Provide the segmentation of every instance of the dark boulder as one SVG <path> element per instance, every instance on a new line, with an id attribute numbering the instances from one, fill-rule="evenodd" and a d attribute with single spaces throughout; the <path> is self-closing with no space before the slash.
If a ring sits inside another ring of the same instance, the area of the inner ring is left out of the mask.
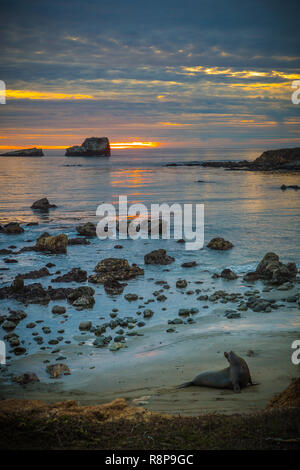
<path id="1" fill-rule="evenodd" d="M 166 250 L 164 249 L 159 249 L 153 251 L 149 253 L 144 256 L 144 260 L 145 264 L 163 265 L 167 265 L 170 264 L 176 260 L 172 257 L 166 254 Z"/>
<path id="2" fill-rule="evenodd" d="M 19 234 L 24 232 L 24 229 L 16 222 L 11 222 L 1 227 L 1 231 L 6 234 L 10 235 L 11 234 Z"/>
<path id="3" fill-rule="evenodd" d="M 68 238 L 67 235 L 63 234 L 55 235 L 56 236 L 51 236 L 46 232 L 45 232 L 37 239 L 35 247 L 34 247 L 36 251 L 44 251 L 54 253 L 66 253 L 67 251 Z"/>
<path id="4" fill-rule="evenodd" d="M 234 280 L 238 278 L 238 277 L 232 270 L 228 269 L 224 269 L 221 273 L 221 277 L 228 280 Z"/>
<path id="5" fill-rule="evenodd" d="M 213 238 L 207 245 L 208 248 L 216 250 L 226 250 L 231 249 L 234 245 L 230 242 L 220 237 L 215 237 L 217 238 Z"/>
<path id="6" fill-rule="evenodd" d="M 78 268 L 73 268 L 72 270 L 65 274 L 54 279 L 52 279 L 52 282 L 76 282 L 80 283 L 81 282 L 85 282 L 87 279 L 87 272 Z"/>
<path id="7" fill-rule="evenodd" d="M 88 237 L 93 238 L 91 237 L 96 237 L 96 228 L 95 224 L 91 223 L 92 222 L 88 222 L 80 226 L 77 226 L 76 229 L 79 234 L 79 235 Z"/>
<path id="8" fill-rule="evenodd" d="M 47 198 L 45 197 L 43 198 L 38 200 L 33 203 L 31 207 L 33 209 L 35 209 L 43 211 L 47 211 L 51 208 L 55 208 L 58 207 L 54 204 L 50 204 Z"/>
<path id="9" fill-rule="evenodd" d="M 268 252 L 264 257 L 257 267 L 256 272 L 260 279 L 267 280 L 274 284 L 281 284 L 291 280 L 295 279 L 298 271 L 295 263 L 287 263 L 286 265 L 279 261 L 279 257 L 276 253 Z"/>

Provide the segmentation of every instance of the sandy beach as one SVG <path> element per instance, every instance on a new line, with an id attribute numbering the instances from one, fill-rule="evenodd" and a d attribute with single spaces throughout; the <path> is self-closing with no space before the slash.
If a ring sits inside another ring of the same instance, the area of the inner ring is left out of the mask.
<path id="1" fill-rule="evenodd" d="M 213 319 L 203 332 L 201 321 L 191 325 L 178 325 L 176 333 L 167 334 L 162 324 L 145 330 L 143 337 L 130 338 L 129 347 L 112 354 L 110 351 L 96 350 L 92 346 L 82 345 L 78 356 L 78 346 L 64 346 L 60 348 L 60 354 L 67 355 L 71 374 L 61 379 L 50 379 L 41 366 L 44 360 L 52 360 L 52 353 L 41 352 L 12 362 L 9 371 L 15 374 L 29 370 L 38 373 L 41 383 L 22 386 L 15 384 L 1 383 L 0 398 L 14 398 L 41 399 L 51 403 L 59 401 L 72 399 L 77 401 L 79 405 L 107 403 L 116 398 L 123 397 L 132 405 L 140 405 L 149 410 L 190 416 L 208 413 L 244 413 L 263 410 L 270 399 L 288 386 L 292 378 L 299 376 L 300 368 L 291 362 L 291 343 L 298 338 L 300 321 L 299 310 L 296 306 L 292 308 L 283 308 L 270 314 L 264 313 L 247 312 L 246 318 L 229 320 L 227 326 L 217 332 Z M 218 370 L 228 366 L 222 352 L 232 350 L 247 360 L 253 381 L 259 385 L 246 387 L 239 395 L 230 390 L 219 390 L 202 387 L 191 387 L 184 389 L 176 389 L 177 385 L 190 380 L 199 373 L 205 370 Z M 283 319 L 291 325 L 288 329 L 278 330 L 274 329 L 274 322 L 282 323 Z M 278 299 L 285 297 L 287 293 L 276 291 Z M 236 329 L 237 322 L 243 322 L 245 327 Z M 267 325 L 272 314 L 272 329 Z M 224 307 L 217 307 L 217 311 L 220 315 Z M 88 333 L 83 339 L 88 340 Z"/>

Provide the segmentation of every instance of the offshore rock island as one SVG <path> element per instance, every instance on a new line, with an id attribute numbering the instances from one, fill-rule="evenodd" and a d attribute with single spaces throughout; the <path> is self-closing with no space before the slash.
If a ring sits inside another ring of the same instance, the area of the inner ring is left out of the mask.
<path id="1" fill-rule="evenodd" d="M 65 156 L 110 156 L 111 154 L 109 139 L 106 137 L 91 137 L 85 139 L 81 146 L 73 146 L 66 149 Z"/>
<path id="2" fill-rule="evenodd" d="M 35 156 L 44 156 L 43 151 L 42 149 L 39 149 L 35 147 L 34 148 L 24 149 L 8 152 L 0 154 L 0 156 L 26 156 L 30 157 Z"/>

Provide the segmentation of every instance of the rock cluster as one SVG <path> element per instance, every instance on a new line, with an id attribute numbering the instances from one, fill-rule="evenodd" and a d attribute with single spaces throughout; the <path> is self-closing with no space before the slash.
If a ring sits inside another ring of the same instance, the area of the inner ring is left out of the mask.
<path id="1" fill-rule="evenodd" d="M 24 281 L 22 276 L 18 274 L 10 286 L 0 288 L 0 299 L 11 298 L 15 299 L 20 302 L 27 304 L 35 303 L 36 304 L 46 304 L 50 302 L 50 300 L 66 300 L 80 310 L 84 308 L 91 308 L 95 302 L 93 297 L 95 292 L 91 287 L 83 286 L 76 288 L 61 288 L 53 289 L 50 285 L 47 290 L 39 283 L 30 284 L 25 286 Z"/>
<path id="2" fill-rule="evenodd" d="M 268 252 L 264 257 L 258 265 L 255 272 L 249 272 L 244 276 L 244 280 L 249 281 L 254 281 L 260 279 L 269 281 L 272 284 L 277 284 L 279 285 L 291 280 L 295 279 L 298 271 L 295 263 L 287 263 L 286 265 L 279 261 L 279 256 L 272 252 Z"/>
<path id="3" fill-rule="evenodd" d="M 106 258 L 98 263 L 94 270 L 97 273 L 89 276 L 89 281 L 95 283 L 100 283 L 104 284 L 108 281 L 117 281 L 128 280 L 136 277 L 136 276 L 144 274 L 144 270 L 140 268 L 135 264 L 133 264 L 130 267 L 128 260 L 124 259 L 114 258 Z"/>

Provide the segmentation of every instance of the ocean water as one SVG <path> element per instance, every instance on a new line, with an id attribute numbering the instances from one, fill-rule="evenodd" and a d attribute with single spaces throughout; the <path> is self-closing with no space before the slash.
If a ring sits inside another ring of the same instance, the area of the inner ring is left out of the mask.
<path id="1" fill-rule="evenodd" d="M 96 209 L 101 202 L 118 204 L 119 195 L 126 195 L 129 203 L 145 203 L 149 208 L 151 203 L 199 203 L 205 206 L 205 245 L 202 250 L 188 251 L 174 240 L 91 240 L 90 246 L 69 246 L 67 255 L 51 255 L 29 252 L 17 256 L 18 264 L 5 264 L 1 255 L 0 266 L 9 269 L 0 272 L 0 285 L 8 285 L 17 274 L 40 268 L 50 261 L 54 263 L 53 274 L 59 269 L 62 275 L 74 267 L 81 267 L 91 273 L 99 260 L 109 257 L 125 258 L 145 268 L 145 275 L 129 281 L 122 296 L 108 296 L 101 285 L 93 285 L 96 291 L 94 309 L 79 312 L 64 302 L 50 302 L 48 306 L 34 305 L 25 306 L 14 301 L 0 300 L 0 313 L 6 313 L 8 307 L 24 309 L 29 316 L 14 330 L 23 340 L 29 354 L 37 353 L 41 348 L 32 339 L 32 331 L 24 326 L 30 321 L 43 320 L 34 330 L 43 336 L 47 350 L 51 351 L 48 341 L 58 336 L 57 330 L 64 328 L 64 339 L 76 344 L 81 340 L 92 347 L 93 334 L 82 335 L 78 329 L 80 321 L 89 319 L 96 325 L 110 320 L 109 313 L 117 306 L 120 316 L 134 316 L 146 299 L 155 299 L 152 293 L 162 287 L 154 284 L 156 280 L 165 279 L 171 287 L 164 302 L 153 302 L 145 307 L 156 311 L 143 330 L 149 335 L 135 346 L 140 353 L 152 345 L 151 330 L 176 317 L 179 308 L 198 307 L 199 311 L 196 329 L 217 334 L 228 331 L 228 320 L 216 312 L 214 304 L 202 309 L 207 302 L 196 301 L 197 295 L 187 295 L 175 287 L 177 278 L 188 279 L 190 289 L 202 288 L 202 293 L 213 293 L 212 289 L 224 289 L 233 292 L 249 290 L 240 278 L 232 283 L 217 279 L 212 287 L 211 275 L 229 266 L 239 274 L 254 269 L 266 252 L 275 251 L 284 262 L 293 261 L 300 264 L 300 191 L 289 190 L 281 191 L 280 185 L 299 184 L 299 173 L 260 173 L 196 167 L 166 167 L 166 163 L 199 160 L 232 160 L 255 159 L 263 149 L 157 149 L 115 151 L 110 158 L 79 158 L 65 157 L 57 152 L 49 152 L 42 158 L 0 157 L 0 191 L 1 223 L 16 221 L 23 223 L 37 221 L 39 226 L 25 227 L 24 234 L 7 236 L 0 233 L 0 249 L 14 244 L 18 248 L 35 243 L 36 238 L 44 231 L 54 234 L 65 233 L 70 237 L 77 236 L 75 226 L 88 221 L 97 222 Z M 164 248 L 176 261 L 168 266 L 144 266 L 144 254 L 159 248 Z M 260 320 L 260 332 L 271 327 L 275 329 L 295 328 L 295 316 L 286 316 L 284 322 L 276 311 L 271 320 Z M 256 332 L 257 316 L 246 312 L 241 319 L 231 324 L 231 330 Z M 218 235 L 234 243 L 234 249 L 223 252 L 206 249 L 208 241 Z M 43 215 L 29 207 L 36 200 L 45 196 L 58 207 Z M 51 314 L 53 304 L 66 304 L 68 319 Z M 143 299 L 129 303 L 123 298 L 127 292 L 138 293 Z M 35 281 L 27 279 L 26 283 L 40 282 L 45 286 L 51 285 L 51 278 L 45 277 Z M 181 263 L 193 260 L 197 261 L 197 268 L 183 269 Z M 52 334 L 44 335 L 40 329 L 45 325 L 50 326 Z M 124 249 L 116 250 L 114 244 L 122 244 Z M 102 356 L 112 354 L 101 350 Z M 1 328 L 0 339 L 6 334 Z M 201 279 L 202 285 L 192 284 Z M 53 286 L 71 286 L 61 283 Z"/>

